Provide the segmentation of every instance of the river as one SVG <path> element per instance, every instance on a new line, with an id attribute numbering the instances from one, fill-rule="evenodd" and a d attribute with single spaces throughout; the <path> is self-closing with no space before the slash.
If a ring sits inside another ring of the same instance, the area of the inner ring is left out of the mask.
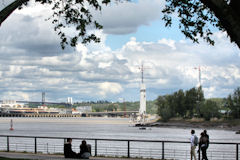
<path id="1" fill-rule="evenodd" d="M 1 134 L 8 135 L 17 135 L 40 136 L 66 137 L 87 138 L 102 138 L 125 139 L 131 139 L 164 140 L 174 140 L 185 141 L 189 140 L 190 134 L 190 128 L 175 128 L 171 127 L 161 128 L 154 127 L 145 130 L 141 130 L 137 127 L 132 127 L 129 122 L 129 119 L 125 118 L 89 118 L 83 117 L 79 118 L 77 117 L 55 118 L 47 118 L 42 117 L 36 118 L 16 117 L 12 118 L 8 117 L 2 117 L 0 120 L 0 128 Z M 210 129 L 207 131 L 211 138 L 211 141 L 220 142 L 240 142 L 240 135 L 236 135 L 234 131 Z M 14 130 L 12 131 L 9 130 L 10 126 L 10 122 L 11 118 L 13 121 L 13 126 Z M 203 129 L 193 128 L 199 136 Z"/>

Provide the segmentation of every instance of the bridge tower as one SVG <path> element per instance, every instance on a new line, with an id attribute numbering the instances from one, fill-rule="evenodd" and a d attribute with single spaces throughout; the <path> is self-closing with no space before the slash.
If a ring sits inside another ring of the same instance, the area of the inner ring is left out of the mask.
<path id="1" fill-rule="evenodd" d="M 140 122 L 144 122 L 145 121 L 146 113 L 146 87 L 144 83 L 144 70 L 149 68 L 146 68 L 143 66 L 143 62 L 140 68 L 139 66 L 139 68 L 141 72 L 141 76 L 140 91 L 140 101 L 139 116 L 139 120 Z"/>
<path id="2" fill-rule="evenodd" d="M 140 115 L 145 115 L 146 113 L 146 87 L 143 81 L 143 66 L 139 69 L 141 69 L 142 76 L 141 77 L 140 92 L 140 106 L 139 111 Z"/>

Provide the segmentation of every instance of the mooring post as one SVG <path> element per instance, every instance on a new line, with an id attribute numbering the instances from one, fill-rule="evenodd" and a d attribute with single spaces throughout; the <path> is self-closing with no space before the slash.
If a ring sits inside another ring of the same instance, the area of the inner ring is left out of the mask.
<path id="1" fill-rule="evenodd" d="M 34 139 L 35 143 L 34 141 L 35 149 L 35 151 L 34 149 L 36 155 L 37 153 L 37 138 L 35 137 Z"/>
<path id="2" fill-rule="evenodd" d="M 95 156 L 97 156 L 97 139 L 95 139 Z"/>
<path id="3" fill-rule="evenodd" d="M 8 153 L 10 149 L 9 146 L 9 136 L 7 136 L 7 151 Z"/>
<path id="4" fill-rule="evenodd" d="M 165 155 L 164 150 L 164 141 L 162 141 L 162 159 L 164 160 L 164 153 Z"/>
<path id="5" fill-rule="evenodd" d="M 236 144 L 236 160 L 239 160 L 239 153 L 238 155 L 239 151 L 238 144 Z"/>
<path id="6" fill-rule="evenodd" d="M 130 158 L 130 141 L 128 139 L 128 158 Z"/>

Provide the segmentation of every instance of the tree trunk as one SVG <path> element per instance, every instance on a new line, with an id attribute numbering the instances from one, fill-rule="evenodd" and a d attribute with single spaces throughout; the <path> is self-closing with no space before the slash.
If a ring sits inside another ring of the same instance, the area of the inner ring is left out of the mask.
<path id="1" fill-rule="evenodd" d="M 221 24 L 227 32 L 230 37 L 231 41 L 236 43 L 240 49 L 240 17 L 238 16 L 239 12 L 240 6 L 237 6 L 231 7 L 231 5 L 229 5 L 223 0 L 201 0 L 201 2 L 205 4 L 210 10 L 214 12 L 215 16 L 218 18 Z M 237 10 L 234 9 L 238 8 L 237 9 Z M 238 4 L 240 3 L 235 3 Z"/>
<path id="2" fill-rule="evenodd" d="M 0 27 L 2 23 L 15 9 L 16 9 L 22 5 L 22 4 L 27 2 L 30 0 L 15 0 L 15 1 L 6 7 L 1 11 L 0 12 Z"/>

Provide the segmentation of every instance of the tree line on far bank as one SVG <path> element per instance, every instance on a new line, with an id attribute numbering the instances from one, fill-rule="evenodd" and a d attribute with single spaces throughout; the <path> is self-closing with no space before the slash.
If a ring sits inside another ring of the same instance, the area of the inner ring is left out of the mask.
<path id="1" fill-rule="evenodd" d="M 234 93 L 229 95 L 227 98 L 219 99 L 221 98 L 205 99 L 204 94 L 201 86 L 197 88 L 192 88 L 188 90 L 184 91 L 181 89 L 171 94 L 157 97 L 156 104 L 158 107 L 158 115 L 161 117 L 162 121 L 167 121 L 174 117 L 180 117 L 186 119 L 190 119 L 194 117 L 203 118 L 208 121 L 212 118 L 225 118 L 240 119 L 240 88 L 235 89 Z"/>

